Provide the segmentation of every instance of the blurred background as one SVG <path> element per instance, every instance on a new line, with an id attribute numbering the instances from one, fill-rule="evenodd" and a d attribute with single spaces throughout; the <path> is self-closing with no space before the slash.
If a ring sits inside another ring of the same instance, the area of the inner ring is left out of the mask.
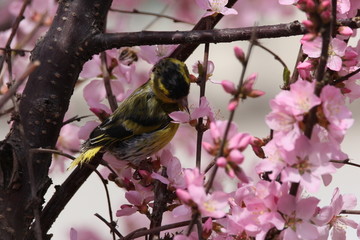
<path id="1" fill-rule="evenodd" d="M 264 118 L 270 111 L 269 102 L 281 89 L 283 67 L 270 54 L 255 46 L 251 57 L 246 77 L 253 73 L 258 73 L 255 88 L 267 92 L 264 96 L 254 99 L 248 99 L 240 104 L 237 110 L 235 119 L 240 131 L 247 132 L 254 136 L 261 138 L 268 136 L 269 130 L 265 123 Z M 108 212 L 105 194 L 101 181 L 93 174 L 90 178 L 81 188 L 58 218 L 50 232 L 54 234 L 53 240 L 69 239 L 70 227 L 74 228 L 80 233 L 90 228 L 95 234 L 92 239 L 110 239 L 109 228 L 93 215 L 97 213 L 108 219 Z M 252 26 L 256 23 L 262 25 L 285 23 L 295 20 L 302 20 L 306 17 L 292 6 L 285 6 L 275 5 L 278 1 L 247 1 L 238 1 L 236 9 L 241 9 L 241 3 L 247 6 L 238 13 L 242 15 L 241 21 L 231 16 L 225 16 L 222 23 L 216 28 L 229 27 Z M 246 53 L 249 43 L 240 41 L 227 44 L 211 44 L 209 60 L 214 62 L 215 68 L 211 81 L 218 82 L 224 80 L 239 81 L 242 67 L 235 57 L 233 51 L 234 46 L 240 46 Z M 327 187 L 323 187 L 317 195 L 321 200 L 320 206 L 329 204 L 335 187 L 339 187 L 342 193 L 354 193 L 360 200 L 360 194 L 356 182 L 360 181 L 359 168 L 348 166 L 344 166 L 334 174 L 332 183 Z M 150 16 L 127 14 L 126 31 L 140 31 L 153 22 L 146 30 L 191 30 L 191 25 L 180 23 L 175 24 L 171 21 Z M 292 72 L 299 48 L 299 36 L 274 39 L 260 39 L 262 44 L 277 54 L 287 65 Z M 342 146 L 343 150 L 353 162 L 360 163 L 357 150 L 360 140 L 360 126 L 358 120 L 360 119 L 359 102 L 355 102 L 348 106 L 352 109 L 355 122 L 346 137 Z M 226 109 L 230 96 L 226 95 L 219 84 L 208 82 L 206 91 L 206 95 L 218 119 L 227 119 L 229 114 Z M 86 115 L 91 114 L 82 94 L 83 83 L 75 92 L 69 110 L 70 115 Z M 162 12 L 166 15 L 172 15 L 171 6 L 166 7 L 166 1 L 149 0 L 144 4 L 137 6 L 138 10 L 158 13 Z M 136 214 L 126 217 L 126 226 L 120 217 L 118 223 L 120 232 L 129 233 L 131 228 L 144 226 L 144 222 L 139 221 L 140 214 Z M 124 193 L 112 183 L 109 184 L 114 216 L 120 205 L 127 202 L 123 199 Z M 252 170 L 255 164 L 259 161 L 248 148 L 244 165 L 245 170 L 252 178 L 258 178 Z M 195 158 L 186 153 L 186 147 L 179 147 L 176 154 L 186 168 L 194 166 Z M 200 46 L 186 62 L 190 70 L 195 62 L 203 60 L 204 46 Z M 61 184 L 69 172 L 61 173 L 56 171 L 52 174 L 54 183 L 46 197 L 50 197 L 54 185 Z M 0 136 L 2 140 L 9 131 L 8 116 L 1 116 L 0 121 Z M 194 85 L 191 90 L 190 105 L 197 106 L 198 102 L 199 88 Z M 348 228 L 348 239 L 356 239 L 356 231 Z M 194 19 L 188 18 L 195 23 L 203 14 L 199 11 L 198 15 L 194 14 Z M 111 26 L 119 23 L 109 21 L 108 25 Z M 350 216 L 360 222 L 360 217 Z M 130 9 L 131 6 L 119 5 Z M 262 2 L 268 2 L 268 6 Z M 230 187 L 234 183 L 228 183 Z M 177 138 L 178 143 L 182 140 Z M 148 67 L 144 63 L 144 68 Z M 80 234 L 78 239 L 82 239 Z"/>

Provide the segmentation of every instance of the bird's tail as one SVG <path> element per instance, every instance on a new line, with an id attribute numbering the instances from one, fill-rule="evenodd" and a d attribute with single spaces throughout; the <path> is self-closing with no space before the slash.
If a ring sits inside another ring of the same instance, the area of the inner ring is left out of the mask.
<path id="1" fill-rule="evenodd" d="M 93 148 L 88 149 L 80 154 L 76 159 L 74 159 L 68 168 L 68 170 L 72 169 L 78 165 L 82 165 L 81 164 L 90 162 L 91 159 L 101 150 L 102 146 L 98 146 Z"/>

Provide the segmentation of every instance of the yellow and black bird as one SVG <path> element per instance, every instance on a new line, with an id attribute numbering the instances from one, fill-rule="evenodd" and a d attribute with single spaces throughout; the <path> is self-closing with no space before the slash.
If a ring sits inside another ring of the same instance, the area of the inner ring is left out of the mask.
<path id="1" fill-rule="evenodd" d="M 69 168 L 73 168 L 77 165 L 88 162 L 100 151 L 108 151 L 120 160 L 128 161 L 136 165 L 146 158 L 158 151 L 168 144 L 175 134 L 179 126 L 177 123 L 173 123 L 168 114 L 172 112 L 187 109 L 187 96 L 189 92 L 190 82 L 189 73 L 185 63 L 173 58 L 166 58 L 159 61 L 153 68 L 150 79 L 144 84 L 137 89 L 126 99 L 121 104 L 110 116 L 91 132 L 89 139 L 83 144 L 80 156 L 75 159 L 71 164 Z"/>

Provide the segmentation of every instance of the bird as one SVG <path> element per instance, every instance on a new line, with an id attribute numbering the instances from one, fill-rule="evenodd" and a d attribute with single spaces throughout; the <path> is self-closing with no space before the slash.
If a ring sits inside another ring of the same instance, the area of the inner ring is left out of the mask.
<path id="1" fill-rule="evenodd" d="M 188 111 L 187 103 L 187 99 L 190 89 L 190 77 L 189 72 L 185 63 L 174 58 L 164 58 L 155 64 L 151 72 L 149 80 L 138 88 L 122 102 L 114 112 L 91 132 L 89 139 L 85 141 L 81 148 L 80 154 L 70 165 L 68 169 L 74 168 L 75 166 L 90 162 L 93 157 L 99 152 L 109 152 L 119 160 L 126 161 L 134 165 L 138 165 L 143 160 L 160 150 L 168 144 L 178 130 L 179 124 L 172 121 L 168 114 L 175 111 Z"/>

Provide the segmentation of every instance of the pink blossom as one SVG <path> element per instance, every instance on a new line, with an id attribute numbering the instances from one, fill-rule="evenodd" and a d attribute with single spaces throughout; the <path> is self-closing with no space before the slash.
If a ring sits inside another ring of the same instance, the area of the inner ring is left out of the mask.
<path id="1" fill-rule="evenodd" d="M 192 71 L 195 73 L 200 75 L 203 74 L 204 70 L 204 65 L 203 61 L 198 61 L 192 65 Z M 207 75 L 206 77 L 207 81 L 212 75 L 214 71 L 215 67 L 214 62 L 209 60 L 207 64 Z"/>
<path id="2" fill-rule="evenodd" d="M 185 183 L 184 174 L 183 168 L 182 168 L 180 160 L 176 157 L 172 155 L 170 151 L 165 149 L 166 150 L 163 150 L 160 156 L 160 161 L 163 166 L 166 167 L 166 172 L 167 178 L 166 178 L 161 175 L 157 173 L 152 173 L 152 177 L 159 180 L 165 184 L 169 185 L 169 187 L 180 188 L 182 189 L 186 187 Z"/>
<path id="3" fill-rule="evenodd" d="M 219 145 L 221 142 L 225 132 L 226 127 L 228 123 L 228 121 L 214 121 L 216 122 L 211 122 L 210 127 L 210 131 L 206 132 L 204 136 L 204 140 L 203 145 L 205 147 L 207 151 L 211 151 L 216 149 Z M 237 126 L 235 123 L 231 122 L 227 136 L 227 140 L 228 140 L 232 137 L 237 134 Z M 213 153 L 209 153 L 213 155 L 215 154 Z"/>
<path id="4" fill-rule="evenodd" d="M 148 205 L 150 201 L 153 201 L 154 197 L 154 193 L 150 190 L 139 185 L 137 185 L 137 190 L 132 190 L 125 193 L 125 198 L 132 204 L 128 204 L 122 205 L 120 209 L 116 212 L 116 216 L 120 217 L 123 216 L 127 216 L 132 214 L 138 211 L 139 212 L 145 215 L 148 211 Z"/>
<path id="5" fill-rule="evenodd" d="M 337 1 L 337 6 L 336 4 L 337 10 L 337 12 L 341 14 L 343 14 L 347 13 L 350 9 L 350 0 L 339 0 L 341 1 Z"/>
<path id="6" fill-rule="evenodd" d="M 278 94 L 275 99 L 271 101 L 271 106 L 273 110 L 278 111 L 282 111 L 286 114 L 290 113 L 297 119 L 301 120 L 302 118 L 300 116 L 306 113 L 314 107 L 320 104 L 320 99 L 314 94 L 315 88 L 315 83 L 302 80 L 300 80 L 290 85 L 290 91 L 283 91 Z"/>
<path id="7" fill-rule="evenodd" d="M 243 208 L 239 206 L 233 206 L 231 209 L 231 215 L 226 216 L 228 219 L 226 229 L 227 232 L 232 235 L 239 235 L 241 236 L 246 231 L 247 235 L 254 236 L 261 231 L 261 227 L 258 223 L 258 217 L 246 208 Z"/>
<path id="8" fill-rule="evenodd" d="M 76 230 L 73 228 L 71 228 L 70 231 L 70 240 L 77 240 L 78 239 L 78 235 Z"/>
<path id="9" fill-rule="evenodd" d="M 121 161 L 110 153 L 108 152 L 106 152 L 103 157 L 104 160 L 111 165 L 111 167 L 117 171 L 118 176 L 116 180 L 115 180 L 117 184 L 122 186 L 126 189 L 129 189 L 124 185 L 130 184 L 131 186 L 131 183 L 127 180 L 131 179 L 132 174 L 131 173 L 131 168 L 127 167 L 128 163 L 127 161 Z M 118 183 L 121 182 L 121 184 Z"/>
<path id="10" fill-rule="evenodd" d="M 315 125 L 313 129 L 311 138 L 310 143 L 312 145 L 313 149 L 317 149 L 318 158 L 322 160 L 322 162 L 326 163 L 328 161 L 332 159 L 335 160 L 341 160 L 348 159 L 348 158 L 347 154 L 343 153 L 341 150 L 341 142 L 338 141 L 329 131 L 317 124 L 318 125 Z"/>
<path id="11" fill-rule="evenodd" d="M 279 0 L 279 3 L 283 5 L 292 5 L 298 2 L 298 0 Z"/>
<path id="12" fill-rule="evenodd" d="M 131 47 L 133 48 L 127 47 L 128 48 L 122 47 L 124 48 L 107 50 L 106 53 L 109 57 L 107 58 L 108 60 L 108 64 L 112 69 L 112 75 L 116 76 L 121 79 L 125 79 L 127 83 L 131 83 L 136 75 L 136 67 L 134 63 L 135 62 L 137 61 L 138 53 L 141 49 L 138 47 Z"/>
<path id="13" fill-rule="evenodd" d="M 89 110 L 95 114 L 95 116 L 97 116 L 100 121 L 104 121 L 110 116 L 111 112 L 111 111 L 108 106 L 105 105 L 100 103 L 93 103 Z"/>
<path id="14" fill-rule="evenodd" d="M 61 151 L 68 154 L 72 155 L 80 150 L 80 144 L 81 146 L 80 140 L 77 135 L 79 131 L 80 128 L 78 126 L 71 124 L 67 124 L 62 127 L 56 144 L 56 148 Z M 49 171 L 52 172 L 56 169 L 58 169 L 62 172 L 66 171 L 65 170 L 65 161 L 63 160 L 67 159 L 67 158 L 61 155 L 60 155 L 55 154 Z"/>
<path id="15" fill-rule="evenodd" d="M 180 204 L 180 205 L 174 208 L 172 212 L 172 214 L 175 218 L 183 216 L 191 216 L 191 209 L 188 205 Z M 176 191 L 177 193 L 177 190 Z"/>
<path id="16" fill-rule="evenodd" d="M 342 61 L 341 57 L 345 56 L 345 51 L 347 46 L 345 42 L 342 40 L 335 38 L 333 38 L 330 43 L 329 48 L 329 57 L 327 63 L 327 67 L 332 70 L 334 71 L 338 71 L 341 69 L 342 65 Z M 309 57 L 314 58 L 319 58 L 321 54 L 322 41 L 321 37 L 318 37 L 311 41 L 308 41 L 303 39 L 301 42 L 303 45 L 303 50 Z"/>
<path id="17" fill-rule="evenodd" d="M 99 125 L 99 122 L 93 121 L 87 121 L 84 126 L 81 127 L 77 134 L 79 139 L 86 140 L 89 138 L 90 134 L 93 130 L 93 129 Z"/>
<path id="18" fill-rule="evenodd" d="M 216 191 L 211 194 L 206 194 L 205 190 L 203 186 L 189 185 L 187 190 L 177 189 L 176 193 L 180 200 L 186 204 L 191 206 L 195 205 L 200 212 L 204 216 L 208 216 L 216 218 L 220 218 L 226 215 L 224 209 L 228 204 L 227 203 L 228 196 L 225 192 Z"/>
<path id="19" fill-rule="evenodd" d="M 302 47 L 305 54 L 306 54 L 311 58 L 319 58 L 321 54 L 321 51 L 322 41 L 321 37 L 317 37 L 311 41 L 310 40 L 306 40 L 302 39 L 301 42 L 303 45 Z"/>
<path id="20" fill-rule="evenodd" d="M 252 141 L 253 137 L 246 133 L 237 132 L 237 126 L 231 122 L 229 132 L 227 136 L 225 147 L 223 151 L 223 156 L 221 156 L 217 159 L 217 163 L 219 167 L 224 167 L 227 173 L 231 178 L 236 176 L 243 181 L 248 182 L 247 178 L 242 170 L 238 165 L 242 163 L 244 159 L 244 157 L 242 153 Z M 220 147 L 222 142 L 223 132 L 225 131 L 227 123 L 226 121 L 217 121 L 210 124 L 210 131 L 211 137 L 210 141 L 206 140 L 202 143 L 204 148 L 213 156 L 217 156 Z M 224 162 L 226 159 L 227 163 Z M 210 137 L 207 135 L 208 139 Z"/>
<path id="21" fill-rule="evenodd" d="M 265 94 L 266 93 L 260 90 L 257 90 L 253 89 L 253 86 L 255 82 L 257 75 L 256 73 L 252 74 L 244 81 L 241 91 L 242 97 L 242 98 L 249 97 L 255 98 L 261 96 Z"/>
<path id="22" fill-rule="evenodd" d="M 358 11 L 359 8 L 360 10 L 360 2 L 357 0 L 350 0 L 350 9 L 348 13 L 347 12 L 347 17 L 351 18 L 356 16 Z"/>
<path id="23" fill-rule="evenodd" d="M 334 173 L 336 169 L 326 156 L 329 157 L 325 151 L 323 154 L 322 150 L 326 150 L 327 149 L 322 149 L 320 145 L 316 145 L 316 143 L 311 142 L 309 139 L 302 135 L 298 140 L 293 151 L 287 153 L 285 159 L 288 165 L 289 166 L 285 167 L 281 173 L 281 180 L 284 182 L 298 182 L 308 191 L 313 193 L 318 191 L 321 185 L 322 181 L 322 175 Z"/>
<path id="24" fill-rule="evenodd" d="M 195 169 L 186 169 L 184 170 L 186 186 L 194 185 L 197 186 L 202 186 L 203 184 L 204 178 L 204 174 L 200 172 L 198 168 L 193 168 Z"/>
<path id="25" fill-rule="evenodd" d="M 284 226 L 284 220 L 277 210 L 277 202 L 281 194 L 281 185 L 277 182 L 259 181 L 255 186 L 250 184 L 239 187 L 234 196 L 234 201 L 231 207 L 231 214 L 227 216 L 229 220 L 228 223 L 229 225 L 227 229 L 229 233 L 238 234 L 244 229 L 249 235 L 258 237 L 266 234 L 271 227 L 275 227 L 279 230 L 282 230 Z"/>
<path id="26" fill-rule="evenodd" d="M 235 9 L 231 8 L 227 8 L 226 5 L 228 2 L 228 0 L 196 0 L 196 2 L 199 6 L 201 8 L 207 11 L 207 13 L 205 13 L 203 17 L 209 16 L 215 14 L 215 15 L 220 13 L 221 14 L 226 15 L 237 14 L 237 12 Z"/>
<path id="27" fill-rule="evenodd" d="M 325 116 L 329 124 L 327 128 L 332 135 L 340 142 L 341 142 L 346 132 L 352 125 L 354 121 L 351 111 L 345 106 L 345 101 L 344 97 L 339 89 L 333 86 L 327 85 L 323 89 L 320 95 L 322 102 L 322 108 Z"/>
<path id="28" fill-rule="evenodd" d="M 140 50 L 141 49 L 138 54 L 140 58 L 144 59 L 144 60 L 153 65 L 163 58 L 168 57 L 177 46 L 178 45 L 154 45 L 152 46 L 140 46 Z"/>
<path id="29" fill-rule="evenodd" d="M 104 82 L 101 80 L 93 80 L 86 86 L 85 87 L 83 91 L 84 97 L 90 107 L 96 106 L 96 104 L 101 102 L 101 101 L 105 99 L 106 95 L 106 91 L 105 89 Z M 119 81 L 112 80 L 110 82 L 112 89 L 113 93 L 118 101 L 119 101 L 123 100 L 123 96 L 124 90 L 122 83 Z"/>
<path id="30" fill-rule="evenodd" d="M 205 222 L 203 225 L 203 235 L 206 234 L 204 235 L 210 236 L 212 231 L 213 225 L 213 221 L 211 217 L 209 217 Z"/>
<path id="31" fill-rule="evenodd" d="M 345 96 L 347 96 L 349 98 L 350 102 L 352 102 L 357 99 L 360 98 L 360 83 L 359 81 L 360 77 L 360 73 L 357 73 L 357 74 L 351 77 L 346 81 L 344 82 L 347 89 L 350 89 L 350 92 L 346 93 Z M 349 71 L 352 72 L 357 70 L 359 68 L 357 67 L 351 67 Z"/>
<path id="32" fill-rule="evenodd" d="M 101 61 L 99 55 L 94 55 L 92 59 L 86 62 L 83 66 L 83 68 L 81 72 L 80 73 L 80 77 L 83 78 L 92 78 L 96 76 L 98 76 L 102 73 L 101 68 Z"/>
<path id="33" fill-rule="evenodd" d="M 357 65 L 359 61 L 358 58 L 358 54 L 357 49 L 352 47 L 348 47 L 345 52 L 345 54 L 343 58 L 342 58 L 344 66 L 350 68 L 348 69 L 343 69 L 345 73 L 346 72 L 347 73 L 353 69 L 351 68 L 356 68 Z M 342 75 L 343 75 L 341 72 L 339 73 Z"/>
<path id="34" fill-rule="evenodd" d="M 329 56 L 328 60 L 327 65 L 328 68 L 335 71 L 339 71 L 341 69 L 342 65 L 342 61 L 341 57 L 342 57 L 345 55 L 345 51 L 347 46 L 345 42 L 336 38 L 333 38 L 330 45 L 329 46 Z"/>
<path id="35" fill-rule="evenodd" d="M 301 239 L 314 240 L 318 238 L 320 229 L 315 225 L 311 221 L 320 200 L 314 197 L 304 198 L 300 198 L 298 199 L 291 195 L 284 195 L 279 199 L 278 206 L 280 212 L 282 213 L 288 227 L 281 233 L 282 239 Z"/>
<path id="36" fill-rule="evenodd" d="M 207 117 L 209 121 L 214 121 L 214 114 L 205 96 L 204 96 L 200 98 L 200 105 L 192 111 L 190 113 L 183 111 L 176 111 L 169 114 L 169 115 L 173 120 L 174 122 L 179 123 L 189 123 L 193 126 L 196 125 L 197 121 L 198 118 L 202 118 Z M 193 121 L 194 122 L 196 123 L 194 125 Z"/>
<path id="37" fill-rule="evenodd" d="M 286 154 L 287 152 L 282 148 L 277 146 L 275 141 L 273 140 L 269 142 L 263 147 L 263 148 L 266 158 L 262 160 L 257 164 L 255 168 L 257 173 L 260 174 L 266 173 L 268 177 L 272 180 L 275 180 L 286 165 L 287 165 L 285 161 Z"/>
<path id="38" fill-rule="evenodd" d="M 312 61 L 308 60 L 307 60 L 303 62 L 299 62 L 299 64 L 297 66 L 298 72 L 299 70 L 299 74 L 301 78 L 301 79 L 306 80 L 310 80 L 312 79 L 311 72 L 312 71 L 314 67 Z"/>
<path id="39" fill-rule="evenodd" d="M 342 210 L 350 210 L 355 208 L 357 203 L 356 197 L 353 195 L 347 194 L 349 195 L 341 195 L 338 188 L 335 188 L 331 201 L 330 205 L 322 208 L 314 219 L 314 220 L 318 225 L 327 224 L 328 231 L 332 229 L 332 240 L 346 240 L 346 232 L 345 232 L 347 225 L 355 229 L 358 227 L 358 224 L 354 221 L 340 214 Z"/>
<path id="40" fill-rule="evenodd" d="M 303 80 L 300 80 L 290 85 L 290 91 L 282 91 L 269 103 L 273 111 L 266 116 L 266 123 L 271 129 L 275 130 L 274 137 L 276 140 L 278 145 L 289 151 L 293 150 L 296 140 L 300 137 L 301 133 L 298 123 L 303 120 L 303 116 L 315 106 L 320 105 L 320 99 L 314 94 L 315 88 L 315 83 L 311 83 Z"/>
<path id="41" fill-rule="evenodd" d="M 100 240 L 103 238 L 97 234 L 93 229 L 89 228 L 78 229 L 76 230 L 75 228 L 71 228 L 70 231 L 70 240 L 90 240 L 88 239 L 95 240 Z"/>
<path id="42" fill-rule="evenodd" d="M 80 151 L 79 150 L 80 146 L 80 141 L 77 135 L 79 131 L 79 127 L 73 124 L 65 124 L 61 129 L 58 140 L 56 146 L 59 150 L 68 151 L 70 152 L 68 153 Z"/>

